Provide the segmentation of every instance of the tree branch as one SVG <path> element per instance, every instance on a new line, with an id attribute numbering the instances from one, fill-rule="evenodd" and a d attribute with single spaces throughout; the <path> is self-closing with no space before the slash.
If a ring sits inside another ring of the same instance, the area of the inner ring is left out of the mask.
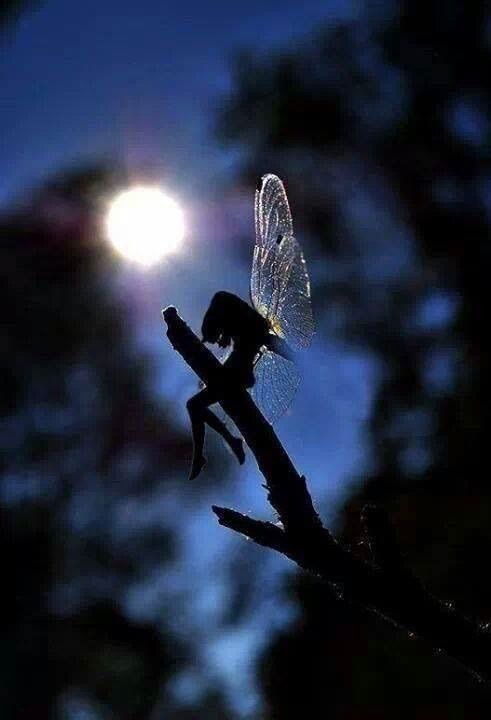
<path id="1" fill-rule="evenodd" d="M 373 563 L 364 562 L 347 548 L 342 547 L 323 525 L 313 505 L 304 477 L 299 475 L 270 425 L 261 414 L 246 390 L 230 384 L 220 363 L 179 316 L 175 308 L 169 307 L 162 313 L 168 327 L 167 334 L 172 345 L 207 386 L 212 386 L 218 394 L 220 404 L 237 426 L 255 457 L 259 468 L 265 479 L 269 502 L 278 514 L 281 526 L 256 520 L 230 509 L 213 507 L 219 523 L 247 537 L 288 557 L 304 569 L 314 573 L 331 585 L 341 589 L 345 599 L 405 629 L 412 635 L 417 635 L 427 642 L 435 652 L 445 652 L 463 664 L 468 670 L 481 679 L 489 681 L 491 677 L 491 634 L 486 626 L 482 626 L 459 614 L 450 606 L 433 597 L 404 566 L 387 518 L 379 508 L 367 507 L 364 512 L 364 520 L 373 555 Z"/>
<path id="2" fill-rule="evenodd" d="M 246 537 L 263 546 L 271 548 L 283 553 L 287 553 L 287 545 L 285 532 L 277 525 L 269 522 L 259 521 L 231 509 L 216 506 L 212 506 L 212 510 L 217 516 L 219 523 L 223 526 L 242 534 Z"/>

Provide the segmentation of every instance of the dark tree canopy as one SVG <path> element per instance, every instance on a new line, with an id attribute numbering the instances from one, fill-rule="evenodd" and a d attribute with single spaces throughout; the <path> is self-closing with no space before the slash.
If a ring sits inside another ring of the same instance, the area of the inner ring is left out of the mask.
<path id="1" fill-rule="evenodd" d="M 2 0 L 2 4 L 0 6 L 0 33 L 8 24 L 12 22 L 24 11 L 32 7 L 36 4 L 36 0 Z"/>
<path id="2" fill-rule="evenodd" d="M 491 582 L 485 569 L 491 543 L 491 497 L 487 475 L 487 420 L 490 397 L 490 332 L 485 313 L 488 291 L 490 221 L 490 88 L 488 74 L 491 58 L 489 5 L 485 3 L 431 2 L 386 3 L 384 14 L 367 4 L 361 20 L 323 29 L 287 51 L 259 58 L 241 57 L 235 67 L 235 87 L 220 118 L 219 131 L 225 142 L 242 145 L 246 158 L 244 173 L 249 179 L 267 169 L 288 178 L 288 189 L 313 252 L 325 255 L 327 282 L 312 288 L 318 314 L 333 332 L 371 354 L 379 363 L 380 381 L 370 422 L 371 458 L 361 492 L 346 505 L 343 535 L 349 543 L 361 538 L 360 509 L 368 499 L 388 508 L 403 548 L 415 570 L 437 594 L 484 618 L 490 616 Z M 382 718 L 404 713 L 408 696 L 416 697 L 419 711 L 441 704 L 440 716 L 465 717 L 462 703 L 476 691 L 458 671 L 439 659 L 425 659 L 425 648 L 408 649 L 407 643 L 384 635 L 334 607 L 317 612 L 315 596 L 320 590 L 309 585 L 301 592 L 301 619 L 275 642 L 264 658 L 266 695 L 272 717 L 297 717 L 301 703 L 317 688 L 310 716 L 337 711 L 340 717 L 366 717 L 369 708 Z M 323 667 L 326 691 L 319 690 L 320 679 L 301 668 Z M 343 680 L 335 658 L 345 657 Z"/>
<path id="3" fill-rule="evenodd" d="M 3 614 L 2 668 L 2 718 L 31 718 L 78 717 L 84 712 L 102 719 L 142 720 L 159 711 L 169 718 L 187 717 L 166 692 L 168 682 L 190 660 L 189 649 L 169 628 L 170 612 L 167 608 L 156 622 L 140 622 L 129 617 L 124 605 L 125 590 L 166 565 L 177 554 L 172 519 L 164 511 L 158 521 L 144 524 L 136 511 L 120 529 L 116 520 L 180 475 L 185 476 L 190 442 L 173 420 L 173 409 L 155 397 L 151 367 L 133 338 L 130 313 L 114 292 L 111 276 L 116 272 L 115 261 L 101 237 L 96 199 L 115 188 L 122 178 L 102 166 L 61 174 L 0 220 L 0 301 L 5 312 L 0 335 L 2 386 L 0 405 L 1 440 L 0 511 L 7 607 Z M 226 717 L 221 698 L 213 693 L 191 710 L 204 718 Z"/>

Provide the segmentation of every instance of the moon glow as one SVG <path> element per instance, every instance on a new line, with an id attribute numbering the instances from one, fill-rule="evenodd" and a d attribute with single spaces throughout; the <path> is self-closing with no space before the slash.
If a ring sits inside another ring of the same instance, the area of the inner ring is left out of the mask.
<path id="1" fill-rule="evenodd" d="M 106 230 L 109 241 L 116 250 L 129 260 L 137 262 L 147 267 L 153 265 L 166 256 L 177 251 L 181 245 L 184 237 L 185 226 L 183 213 L 178 203 L 157 187 L 147 186 L 137 186 L 121 192 L 111 203 L 106 216 Z"/>

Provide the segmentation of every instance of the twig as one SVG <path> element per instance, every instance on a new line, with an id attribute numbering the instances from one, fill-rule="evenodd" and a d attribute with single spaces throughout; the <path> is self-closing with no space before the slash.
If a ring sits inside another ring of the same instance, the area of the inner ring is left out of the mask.
<path id="1" fill-rule="evenodd" d="M 373 562 L 366 562 L 338 543 L 321 521 L 313 505 L 304 477 L 299 475 L 270 425 L 261 414 L 247 391 L 229 384 L 222 366 L 179 316 L 175 308 L 169 307 L 163 313 L 169 339 L 173 346 L 204 383 L 218 392 L 220 404 L 239 429 L 252 452 L 265 479 L 269 501 L 279 517 L 279 525 L 256 520 L 230 509 L 213 506 L 220 524 L 288 557 L 301 567 L 315 574 L 337 589 L 341 588 L 343 598 L 387 620 L 426 641 L 436 653 L 444 652 L 461 663 L 479 679 L 489 681 L 491 677 L 491 634 L 486 626 L 476 623 L 456 612 L 454 608 L 432 596 L 404 565 L 387 517 L 380 508 L 366 507 L 363 516 L 372 552 Z"/>

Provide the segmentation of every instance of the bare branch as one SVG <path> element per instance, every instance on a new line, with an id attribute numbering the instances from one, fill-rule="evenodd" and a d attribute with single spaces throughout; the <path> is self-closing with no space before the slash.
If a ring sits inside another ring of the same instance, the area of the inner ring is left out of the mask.
<path id="1" fill-rule="evenodd" d="M 276 511 L 284 527 L 300 531 L 304 528 L 322 527 L 320 519 L 315 511 L 303 477 L 299 475 L 285 450 L 279 441 L 271 426 L 258 410 L 248 392 L 244 389 L 229 386 L 220 363 L 202 343 L 179 316 L 175 308 L 169 307 L 162 313 L 168 326 L 167 336 L 174 347 L 206 385 L 213 387 L 219 395 L 222 407 L 240 430 L 247 444 L 255 456 L 259 468 L 266 480 L 269 501 Z M 284 492 L 284 483 L 288 484 L 289 492 Z"/>
<path id="2" fill-rule="evenodd" d="M 284 531 L 278 526 L 269 522 L 259 521 L 233 510 L 216 506 L 212 506 L 212 510 L 216 514 L 220 524 L 241 534 L 259 544 L 263 546 L 269 547 L 283 553 L 287 551 L 286 537 Z"/>
<path id="3" fill-rule="evenodd" d="M 221 365 L 178 315 L 174 307 L 164 310 L 164 319 L 168 326 L 167 334 L 173 346 L 201 379 L 218 393 L 220 404 L 237 426 L 255 457 L 259 468 L 265 479 L 269 501 L 279 517 L 282 527 L 254 519 L 230 509 L 214 507 L 219 523 L 290 558 L 300 566 L 322 578 L 332 587 L 341 588 L 344 599 L 377 615 L 421 638 L 436 652 L 445 652 L 460 662 L 477 677 L 487 680 L 491 679 L 491 634 L 488 629 L 457 613 L 453 607 L 434 598 L 404 566 L 387 516 L 378 508 L 365 508 L 364 518 L 373 554 L 373 563 L 364 562 L 347 548 L 342 547 L 322 524 L 314 507 L 303 476 L 299 475 L 272 428 L 259 411 L 246 390 L 230 385 Z"/>

